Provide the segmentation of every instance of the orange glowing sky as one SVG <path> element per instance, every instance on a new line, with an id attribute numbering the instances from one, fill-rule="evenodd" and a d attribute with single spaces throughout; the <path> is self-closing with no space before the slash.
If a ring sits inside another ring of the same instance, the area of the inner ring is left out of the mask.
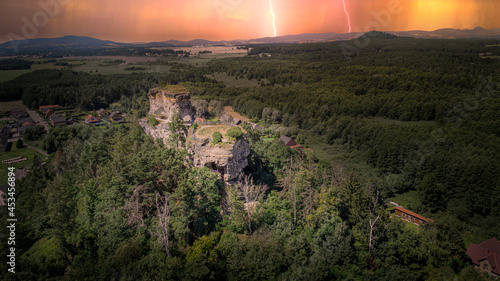
<path id="1" fill-rule="evenodd" d="M 171 39 L 188 40 L 200 38 L 214 40 L 247 39 L 273 36 L 273 24 L 268 0 L 77 0 L 0 0 L 0 42 L 9 41 L 9 34 L 15 34 L 23 38 L 57 37 L 67 35 L 78 35 L 123 42 L 141 42 L 162 41 Z M 489 29 L 500 27 L 500 20 L 497 15 L 500 10 L 500 1 L 496 0 L 345 0 L 347 8 L 350 14 L 353 31 L 367 31 L 377 20 L 377 15 L 384 15 L 378 20 L 379 26 L 375 29 L 389 31 L 416 30 L 434 30 L 442 28 L 470 29 L 479 26 Z M 347 19 L 343 9 L 342 0 L 319 0 L 315 1 L 295 0 L 272 0 L 276 19 L 277 35 L 308 33 L 324 33 L 329 32 L 344 33 L 348 32 Z M 58 9 L 47 18 L 39 3 L 53 3 L 48 7 L 53 10 L 55 2 Z M 34 15 L 38 15 L 35 20 L 37 32 L 28 29 L 25 22 L 34 23 Z"/>

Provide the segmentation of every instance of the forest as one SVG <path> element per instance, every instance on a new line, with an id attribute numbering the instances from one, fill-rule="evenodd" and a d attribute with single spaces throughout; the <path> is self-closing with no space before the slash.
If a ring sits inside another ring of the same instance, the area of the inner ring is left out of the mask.
<path id="1" fill-rule="evenodd" d="M 374 36 L 366 47 L 360 48 L 352 41 L 313 44 L 251 45 L 248 57 L 211 60 L 206 66 L 177 65 L 175 70 L 165 74 L 93 75 L 67 70 L 39 70 L 0 84 L 1 100 L 20 100 L 31 109 L 46 104 L 57 104 L 91 110 L 109 106 L 115 102 L 133 117 L 129 123 L 103 128 L 78 125 L 53 128 L 43 139 L 43 148 L 52 154 L 47 161 L 36 160 L 17 188 L 18 244 L 18 274 L 7 274 L 6 256 L 2 257 L 2 280 L 495 280 L 476 271 L 467 256 L 466 249 L 470 242 L 478 243 L 493 237 L 500 238 L 500 86 L 500 59 L 480 57 L 481 52 L 499 53 L 498 40 L 431 40 Z M 264 129 L 254 129 L 244 123 L 251 152 L 243 183 L 225 187 L 209 169 L 195 168 L 186 158 L 186 150 L 169 148 L 147 136 L 135 120 L 146 116 L 149 108 L 146 92 L 161 83 L 185 85 L 195 98 L 221 102 L 258 123 Z M 390 215 L 389 200 L 405 200 L 406 207 L 435 221 L 418 227 Z M 258 87 L 231 87 L 213 78 L 213 73 L 225 73 L 235 79 L 258 80 Z M 285 147 L 277 138 L 287 134 L 305 147 L 304 152 Z M 332 147 L 345 156 L 342 161 L 328 154 Z M 6 219 L 1 218 L 2 229 L 6 228 Z M 2 242 L 2 252 L 8 251 Z"/>

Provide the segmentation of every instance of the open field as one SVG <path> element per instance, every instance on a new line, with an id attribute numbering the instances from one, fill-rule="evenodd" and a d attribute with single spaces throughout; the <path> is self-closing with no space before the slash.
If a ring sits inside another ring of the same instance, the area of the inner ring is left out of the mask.
<path id="1" fill-rule="evenodd" d="M 312 149 L 312 153 L 317 159 L 326 163 L 335 163 L 345 165 L 346 169 L 350 171 L 354 171 L 366 178 L 373 178 L 377 176 L 377 170 L 366 162 L 366 158 L 362 151 L 349 151 L 346 145 L 338 144 L 328 145 L 321 141 L 321 139 L 311 137 L 307 139 L 305 143 L 301 144 L 303 147 Z"/>
<path id="2" fill-rule="evenodd" d="M 249 121 L 249 119 L 243 116 L 237 112 L 230 106 L 225 106 L 224 109 L 225 112 L 232 117 L 238 119 L 242 121 L 247 122 Z"/>
<path id="3" fill-rule="evenodd" d="M 40 64 L 32 64 L 31 69 L 15 70 L 1 70 L 0 73 L 0 82 L 4 82 L 7 81 L 14 79 L 24 74 L 29 73 L 35 70 L 48 69 L 59 69 L 64 67 L 62 66 L 54 66 L 53 63 L 42 63 Z"/>
<path id="4" fill-rule="evenodd" d="M 22 103 L 22 101 L 18 100 L 20 101 L 12 101 L 4 102 L 0 102 L 0 112 L 6 112 L 11 110 L 15 108 L 24 108 L 24 106 Z"/>
<path id="5" fill-rule="evenodd" d="M 0 82 L 3 82 L 11 80 L 16 78 L 24 74 L 32 72 L 34 70 L 30 70 L 26 69 L 27 70 L 1 70 L 0 73 Z"/>
<path id="6" fill-rule="evenodd" d="M 0 184 L 6 183 L 7 179 L 8 168 L 11 167 L 21 168 L 24 167 L 26 168 L 30 166 L 33 161 L 35 154 L 42 160 L 46 157 L 33 150 L 26 147 L 17 150 L 15 143 L 11 143 L 10 151 L 0 153 Z M 27 161 L 10 164 L 7 165 L 2 163 L 1 161 L 14 158 L 20 156 L 27 158 Z"/>
<path id="7" fill-rule="evenodd" d="M 135 65 L 132 66 L 143 67 L 147 70 L 136 70 L 132 71 L 128 70 L 124 70 L 128 67 L 130 67 L 133 65 L 106 65 L 106 63 L 109 59 L 106 60 L 102 59 L 88 59 L 84 60 L 80 60 L 85 63 L 78 66 L 71 68 L 75 71 L 81 71 L 90 73 L 95 74 L 109 75 L 114 74 L 131 74 L 135 72 L 140 73 L 162 72 L 161 73 L 167 72 L 170 70 L 170 66 L 160 65 L 147 65 L 143 64 Z"/>
<path id="8" fill-rule="evenodd" d="M 225 140 L 225 135 L 228 130 L 232 128 L 233 128 L 233 126 L 225 125 L 209 125 L 205 126 L 202 126 L 196 130 L 195 135 L 196 139 L 202 139 L 211 138 L 214 132 L 219 132 L 222 134 L 224 142 L 228 140 L 226 138 Z"/>

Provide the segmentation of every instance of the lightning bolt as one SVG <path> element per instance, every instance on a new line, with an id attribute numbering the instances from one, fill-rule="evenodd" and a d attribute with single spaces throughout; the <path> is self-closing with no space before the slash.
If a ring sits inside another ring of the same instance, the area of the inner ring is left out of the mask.
<path id="1" fill-rule="evenodd" d="M 346 8 L 345 0 L 343 0 L 344 10 L 344 11 L 347 16 L 349 29 L 349 33 L 351 33 L 351 28 L 350 17 L 348 12 Z"/>
<path id="2" fill-rule="evenodd" d="M 277 35 L 276 27 L 275 22 L 275 16 L 272 3 L 271 0 L 269 0 L 270 8 L 273 19 L 273 25 L 274 33 L 274 37 L 278 36 Z"/>

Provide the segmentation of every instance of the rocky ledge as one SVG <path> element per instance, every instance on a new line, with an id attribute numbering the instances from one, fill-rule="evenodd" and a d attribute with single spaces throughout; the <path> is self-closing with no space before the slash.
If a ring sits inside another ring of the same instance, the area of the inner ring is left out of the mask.
<path id="1" fill-rule="evenodd" d="M 197 167 L 207 167 L 211 170 L 219 173 L 224 181 L 228 183 L 232 181 L 238 180 L 243 170 L 248 164 L 247 158 L 250 153 L 249 144 L 244 140 L 238 140 L 234 143 L 226 143 L 214 145 L 208 142 L 196 142 L 188 143 L 188 149 L 194 164 Z"/>

